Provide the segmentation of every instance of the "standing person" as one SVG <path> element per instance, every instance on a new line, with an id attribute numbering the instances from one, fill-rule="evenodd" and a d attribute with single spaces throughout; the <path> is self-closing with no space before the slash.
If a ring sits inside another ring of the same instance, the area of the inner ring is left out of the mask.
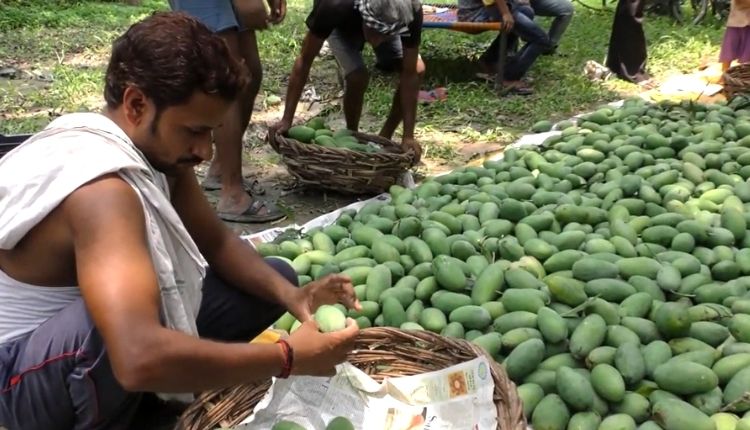
<path id="1" fill-rule="evenodd" d="M 323 376 L 335 373 L 335 365 L 344 361 L 359 331 L 352 319 L 344 330 L 322 334 L 311 316 L 320 304 L 340 302 L 351 308 L 361 309 L 348 276 L 331 275 L 298 288 L 294 269 L 279 259 L 264 260 L 250 245 L 235 234 L 215 215 L 194 175 L 194 166 L 212 156 L 211 132 L 221 124 L 247 82 L 246 69 L 230 54 L 224 41 L 199 22 L 183 13 L 157 13 L 132 26 L 114 42 L 105 80 L 105 112 L 64 114 L 0 160 L 0 307 L 0 426 L 12 430 L 116 430 L 128 428 L 141 401 L 154 396 L 190 401 L 193 393 L 294 374 Z M 303 322 L 297 331 L 275 344 L 250 344 L 251 340 L 287 310 Z"/>
<path id="2" fill-rule="evenodd" d="M 243 137 L 251 118 L 254 103 L 262 82 L 262 69 L 257 46 L 256 30 L 264 29 L 270 24 L 280 23 L 286 15 L 286 0 L 268 0 L 272 12 L 268 16 L 262 0 L 243 0 L 235 3 L 240 7 L 236 11 L 232 0 L 170 0 L 170 5 L 173 10 L 185 12 L 196 18 L 221 37 L 227 44 L 233 56 L 243 62 L 251 75 L 250 83 L 229 111 L 222 125 L 215 132 L 216 155 L 212 161 L 202 186 L 208 190 L 220 189 L 220 195 L 217 207 L 218 214 L 222 220 L 246 223 L 261 223 L 282 219 L 284 215 L 272 202 L 258 200 L 256 196 L 252 196 L 253 186 L 244 184 L 242 172 Z"/>
<path id="3" fill-rule="evenodd" d="M 528 71 L 541 54 L 549 50 L 552 46 L 548 35 L 534 20 L 534 11 L 526 0 L 458 0 L 458 17 L 460 21 L 477 22 L 502 22 L 502 32 L 512 32 L 511 36 L 517 37 L 526 42 L 516 55 L 510 58 L 504 70 L 504 84 L 509 90 L 509 94 L 526 95 L 532 94 L 533 90 L 522 81 Z M 488 73 L 493 72 L 499 59 L 499 47 L 501 35 L 498 35 L 480 58 L 479 63 L 483 72 Z M 514 43 L 509 40 L 509 45 Z"/>
<path id="4" fill-rule="evenodd" d="M 615 13 L 609 45 L 606 66 L 621 79 L 635 83 L 639 83 L 648 80 L 649 76 L 646 70 L 647 54 L 647 46 L 643 26 L 645 0 L 619 0 Z"/>
<path id="5" fill-rule="evenodd" d="M 722 64 L 722 71 L 726 72 L 733 61 L 738 61 L 742 63 L 750 62 L 750 0 L 732 0 L 720 53 L 720 61 Z"/>
<path id="6" fill-rule="evenodd" d="M 572 19 L 574 14 L 574 4 L 569 0 L 530 0 L 531 6 L 536 16 L 552 17 L 553 19 L 548 32 L 551 46 L 544 54 L 551 54 L 556 51 L 562 38 Z"/>
<path id="7" fill-rule="evenodd" d="M 400 70 L 399 85 L 394 94 L 390 112 L 380 132 L 381 136 L 391 139 L 398 125 L 403 122 L 402 145 L 406 151 L 414 151 L 417 161 L 421 155 L 421 147 L 414 138 L 418 95 L 421 77 L 424 72 L 424 65 L 419 55 L 423 15 L 421 3 L 417 0 L 315 0 L 306 21 L 308 30 L 303 40 L 300 54 L 293 65 L 287 90 L 285 110 L 282 119 L 275 127 L 281 134 L 291 127 L 297 106 L 314 60 L 326 40 L 344 73 L 345 87 L 343 106 L 347 129 L 358 131 L 366 91 L 369 83 L 369 74 L 361 54 L 366 42 L 373 46 L 377 59 L 377 67 L 383 70 Z"/>

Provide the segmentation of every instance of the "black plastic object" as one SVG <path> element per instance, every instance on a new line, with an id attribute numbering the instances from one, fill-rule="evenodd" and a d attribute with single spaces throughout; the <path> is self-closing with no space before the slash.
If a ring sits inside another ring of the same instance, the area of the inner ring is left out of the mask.
<path id="1" fill-rule="evenodd" d="M 0 134 L 0 158 L 6 154 L 33 135 L 29 134 L 7 135 Z"/>

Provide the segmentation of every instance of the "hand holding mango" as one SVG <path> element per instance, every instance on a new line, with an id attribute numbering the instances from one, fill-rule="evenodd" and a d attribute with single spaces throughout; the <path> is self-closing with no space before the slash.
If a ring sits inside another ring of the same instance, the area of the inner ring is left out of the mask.
<path id="1" fill-rule="evenodd" d="M 300 324 L 287 340 L 294 351 L 294 362 L 291 374 L 296 375 L 323 376 L 332 376 L 336 374 L 336 365 L 345 361 L 349 352 L 353 349 L 355 340 L 359 332 L 359 327 L 353 319 L 347 317 L 344 328 L 323 334 L 319 325 L 314 319 Z M 340 327 L 340 322 L 334 318 L 330 320 L 336 324 L 336 328 Z M 331 329 L 332 325 L 325 323 L 325 329 Z"/>

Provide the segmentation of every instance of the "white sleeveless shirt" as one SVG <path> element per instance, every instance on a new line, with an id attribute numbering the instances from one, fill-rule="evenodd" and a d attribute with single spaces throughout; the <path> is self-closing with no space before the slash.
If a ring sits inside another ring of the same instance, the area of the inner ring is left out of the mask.
<path id="1" fill-rule="evenodd" d="M 135 190 L 143 205 L 149 249 L 159 285 L 161 320 L 167 328 L 198 337 L 196 321 L 202 297 L 202 284 L 207 264 L 170 201 L 166 176 L 153 168 L 141 152 L 119 126 L 103 115 L 92 113 L 72 113 L 55 119 L 44 129 L 0 159 L 0 249 L 11 249 L 71 193 L 84 184 L 105 174 L 116 173 Z M 69 303 L 73 291 L 41 289 L 35 293 L 15 282 L 5 279 L 4 296 L 13 294 L 26 295 L 26 299 L 14 299 L 15 306 L 33 307 L 23 319 L 26 323 L 9 322 L 8 318 L 18 318 L 11 306 L 0 296 L 0 313 L 8 326 L 2 336 L 8 339 L 49 315 L 51 308 Z M 178 393 L 159 396 L 166 399 L 192 400 L 192 393 Z"/>
<path id="2" fill-rule="evenodd" d="M 0 270 L 0 302 L 4 311 L 0 313 L 0 345 L 33 331 L 40 325 L 80 297 L 80 291 L 78 287 L 46 287 L 31 285 L 15 280 Z"/>

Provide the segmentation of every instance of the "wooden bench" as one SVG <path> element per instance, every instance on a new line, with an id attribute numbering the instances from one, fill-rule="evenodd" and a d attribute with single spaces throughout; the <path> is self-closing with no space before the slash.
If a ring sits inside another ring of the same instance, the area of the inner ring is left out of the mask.
<path id="1" fill-rule="evenodd" d="M 498 93 L 503 93 L 503 78 L 507 49 L 507 33 L 502 31 L 500 22 L 460 22 L 457 15 L 458 9 L 456 5 L 440 4 L 423 4 L 423 29 L 442 29 L 455 31 L 470 34 L 477 34 L 489 31 L 501 32 L 501 38 L 498 48 L 499 59 L 495 73 L 495 88 Z"/>

